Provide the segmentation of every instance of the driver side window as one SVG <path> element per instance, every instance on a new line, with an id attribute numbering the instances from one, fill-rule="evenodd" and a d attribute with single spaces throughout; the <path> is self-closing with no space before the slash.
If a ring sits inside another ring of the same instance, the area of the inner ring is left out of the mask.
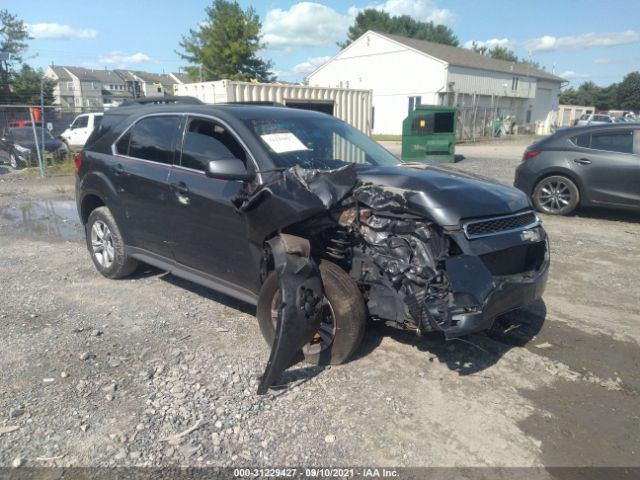
<path id="1" fill-rule="evenodd" d="M 186 128 L 183 141 L 180 165 L 184 167 L 206 172 L 208 162 L 217 160 L 226 159 L 237 158 L 241 160 L 246 164 L 246 154 L 243 148 L 231 133 L 224 127 L 215 121 L 201 118 L 189 118 Z"/>
<path id="2" fill-rule="evenodd" d="M 84 128 L 88 126 L 88 116 L 83 116 L 76 118 L 71 127 L 71 129 L 73 129 Z"/>

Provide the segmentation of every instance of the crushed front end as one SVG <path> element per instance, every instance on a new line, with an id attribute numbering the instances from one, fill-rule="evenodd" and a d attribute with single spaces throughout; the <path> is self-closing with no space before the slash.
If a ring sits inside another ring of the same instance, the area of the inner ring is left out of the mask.
<path id="1" fill-rule="evenodd" d="M 490 329 L 496 317 L 534 302 L 542 296 L 546 283 L 549 265 L 549 250 L 547 236 L 536 215 L 530 210 L 497 217 L 465 220 L 456 227 L 444 227 L 412 213 L 410 208 L 412 192 L 376 186 L 366 186 L 355 189 L 353 206 L 341 212 L 337 222 L 347 230 L 327 247 L 327 255 L 341 264 L 362 287 L 370 316 L 401 328 L 422 332 L 441 331 L 448 339 Z"/>

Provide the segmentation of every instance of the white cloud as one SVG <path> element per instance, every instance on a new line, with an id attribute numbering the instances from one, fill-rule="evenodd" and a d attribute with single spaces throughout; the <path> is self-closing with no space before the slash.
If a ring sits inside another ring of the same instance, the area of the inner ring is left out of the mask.
<path id="1" fill-rule="evenodd" d="M 39 23 L 37 24 L 27 24 L 27 29 L 31 37 L 38 39 L 70 39 L 74 38 L 85 39 L 91 39 L 97 37 L 97 31 L 94 29 L 89 29 L 75 28 L 68 25 L 64 25 L 56 23 Z"/>
<path id="2" fill-rule="evenodd" d="M 547 52 L 562 49 L 582 49 L 594 47 L 609 47 L 640 42 L 640 35 L 631 29 L 623 32 L 601 33 L 588 33 L 574 36 L 556 37 L 547 35 L 542 37 L 531 39 L 523 43 L 526 48 L 533 52 Z"/>
<path id="3" fill-rule="evenodd" d="M 331 59 L 331 56 L 321 56 L 317 57 L 310 57 L 306 59 L 306 61 L 300 63 L 291 68 L 290 71 L 280 72 L 279 76 L 285 76 L 300 75 L 305 76 L 311 73 L 326 62 Z"/>
<path id="4" fill-rule="evenodd" d="M 324 47 L 332 45 L 346 37 L 346 32 L 352 20 L 346 15 L 342 15 L 335 10 L 322 4 L 310 2 L 301 2 L 294 5 L 288 10 L 276 8 L 267 12 L 263 28 L 263 39 L 269 48 L 289 51 L 295 47 Z"/>
<path id="5" fill-rule="evenodd" d="M 140 52 L 133 54 L 127 54 L 120 51 L 114 50 L 108 54 L 100 56 L 97 62 L 103 65 L 116 65 L 119 69 L 127 65 L 136 64 L 144 62 L 151 61 L 150 57 Z"/>
<path id="6" fill-rule="evenodd" d="M 437 24 L 448 24 L 453 21 L 454 15 L 450 10 L 438 8 L 434 0 L 387 0 L 381 3 L 372 3 L 363 8 L 355 7 L 349 8 L 346 14 L 340 13 L 334 9 L 323 4 L 312 2 L 300 2 L 293 5 L 287 10 L 277 8 L 267 11 L 262 32 L 264 41 L 268 48 L 279 50 L 289 51 L 297 47 L 320 47 L 333 46 L 337 43 L 346 39 L 348 29 L 359 12 L 365 9 L 375 9 L 386 12 L 392 15 L 408 15 L 420 21 L 432 21 Z"/>
<path id="7" fill-rule="evenodd" d="M 575 79 L 582 78 L 587 78 L 591 77 L 591 74 L 579 73 L 578 73 L 574 71 L 570 70 L 568 71 L 562 72 L 559 76 L 566 79 L 570 79 L 575 78 Z"/>
<path id="8" fill-rule="evenodd" d="M 474 41 L 478 47 L 487 47 L 487 49 L 491 49 L 497 46 L 509 48 L 514 46 L 515 42 L 506 38 L 499 39 L 495 38 L 483 41 L 479 40 L 471 41 L 471 40 L 464 43 L 464 48 L 471 49 Z"/>

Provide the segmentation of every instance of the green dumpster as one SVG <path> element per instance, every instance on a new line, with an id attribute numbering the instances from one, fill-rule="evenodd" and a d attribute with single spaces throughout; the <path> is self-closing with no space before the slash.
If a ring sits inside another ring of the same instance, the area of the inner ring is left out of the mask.
<path id="1" fill-rule="evenodd" d="M 401 155 L 403 160 L 417 161 L 428 160 L 453 163 L 455 159 L 456 125 L 456 108 L 444 106 L 418 105 L 403 122 L 402 146 Z"/>

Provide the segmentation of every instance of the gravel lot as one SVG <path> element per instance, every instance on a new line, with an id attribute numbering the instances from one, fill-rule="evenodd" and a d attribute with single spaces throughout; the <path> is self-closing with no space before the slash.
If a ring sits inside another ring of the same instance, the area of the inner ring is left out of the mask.
<path id="1" fill-rule="evenodd" d="M 544 301 L 502 318 L 494 332 L 447 343 L 437 334 L 418 337 L 382 327 L 369 330 L 356 358 L 344 366 L 327 368 L 298 365 L 285 374 L 286 387 L 261 398 L 254 393 L 269 353 L 259 331 L 252 307 L 151 268 L 121 282 L 106 280 L 96 272 L 86 250 L 73 201 L 73 177 L 63 176 L 41 180 L 0 166 L 0 364 L 0 466 L 329 465 L 432 466 L 640 466 L 640 269 L 640 214 L 588 210 L 569 218 L 543 217 L 552 242 L 552 269 Z M 510 183 L 526 142 L 460 146 L 457 152 L 466 158 L 452 166 Z M 386 145 L 397 152 L 398 144 Z"/>

